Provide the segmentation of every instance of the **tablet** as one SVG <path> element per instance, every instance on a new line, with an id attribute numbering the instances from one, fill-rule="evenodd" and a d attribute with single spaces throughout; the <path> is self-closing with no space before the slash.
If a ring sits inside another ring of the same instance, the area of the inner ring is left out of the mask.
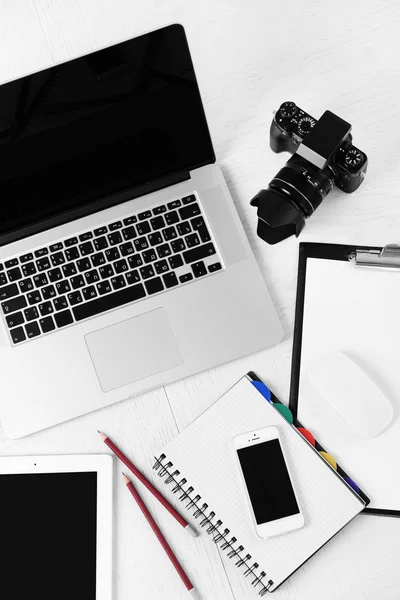
<path id="1" fill-rule="evenodd" d="M 45 600 L 80 598 L 87 600 L 112 600 L 112 457 L 105 455 L 72 455 L 66 456 L 0 457 L 0 530 L 2 551 L 1 592 L 6 598 L 38 598 Z"/>

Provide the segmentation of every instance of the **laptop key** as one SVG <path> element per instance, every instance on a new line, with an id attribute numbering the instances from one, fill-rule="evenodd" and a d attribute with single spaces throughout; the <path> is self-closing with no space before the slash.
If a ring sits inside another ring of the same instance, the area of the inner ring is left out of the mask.
<path id="1" fill-rule="evenodd" d="M 200 237 L 202 243 L 205 243 L 211 240 L 211 237 L 208 231 L 206 226 L 204 225 L 197 230 L 197 232 Z"/>
<path id="2" fill-rule="evenodd" d="M 179 208 L 181 206 L 181 202 L 180 200 L 176 200 L 167 204 L 168 208 L 168 209 L 172 210 L 173 209 Z"/>
<path id="3" fill-rule="evenodd" d="M 169 269 L 169 267 L 167 262 L 165 259 L 157 262 L 156 262 L 154 266 L 157 274 L 162 274 L 168 271 Z"/>
<path id="4" fill-rule="evenodd" d="M 78 244 L 78 239 L 77 237 L 73 237 L 64 241 L 64 244 L 66 248 L 70 247 L 74 245 Z"/>
<path id="5" fill-rule="evenodd" d="M 176 275 L 174 272 L 170 272 L 163 275 L 163 279 L 165 287 L 168 289 L 175 286 L 179 283 Z"/>
<path id="6" fill-rule="evenodd" d="M 177 226 L 177 230 L 180 236 L 182 236 L 186 235 L 191 232 L 191 226 L 189 221 L 185 221 L 183 222 L 178 224 Z"/>
<path id="7" fill-rule="evenodd" d="M 48 272 L 48 277 L 50 282 L 54 282 L 58 281 L 63 278 L 63 275 L 60 268 L 58 267 L 54 269 L 53 269 Z M 68 267 L 74 266 L 72 265 L 65 265 Z"/>
<path id="8" fill-rule="evenodd" d="M 13 297 L 19 294 L 19 290 L 17 284 L 13 283 L 11 284 L 1 288 L 0 291 L 0 301 L 8 299 Z"/>
<path id="9" fill-rule="evenodd" d="M 25 341 L 26 337 L 24 330 L 22 327 L 17 327 L 16 329 L 10 330 L 10 333 L 13 343 L 17 344 L 23 341 Z"/>
<path id="10" fill-rule="evenodd" d="M 146 238 L 144 237 L 143 237 L 136 239 L 134 242 L 135 247 L 137 251 L 146 250 L 149 246 Z"/>
<path id="11" fill-rule="evenodd" d="M 75 305 L 83 302 L 83 300 L 82 295 L 80 291 L 76 291 L 69 294 L 68 293 L 68 298 L 71 305 L 71 306 L 75 306 Z"/>
<path id="12" fill-rule="evenodd" d="M 67 308 L 68 307 L 68 303 L 66 298 L 65 296 L 61 296 L 57 298 L 56 298 L 53 303 L 54 303 L 54 307 L 56 311 L 59 311 Z M 57 323 L 57 318 L 56 321 Z"/>
<path id="13" fill-rule="evenodd" d="M 28 339 L 31 339 L 37 336 L 41 333 L 37 322 L 33 322 L 25 325 L 25 329 L 26 335 Z"/>
<path id="14" fill-rule="evenodd" d="M 124 257 L 134 253 L 134 251 L 135 251 L 131 242 L 126 242 L 120 246 L 120 251 L 122 256 L 124 256 Z"/>
<path id="15" fill-rule="evenodd" d="M 84 286 L 85 285 L 85 281 L 82 275 L 78 275 L 76 276 L 71 278 L 70 281 L 71 285 L 74 290 Z M 60 291 L 60 294 L 62 294 L 65 292 Z"/>
<path id="16" fill-rule="evenodd" d="M 192 234 L 187 236 L 186 235 L 185 240 L 188 248 L 196 247 L 200 244 L 200 240 L 197 234 L 195 233 Z"/>
<path id="17" fill-rule="evenodd" d="M 111 283 L 113 287 L 114 290 L 118 290 L 126 286 L 126 283 L 124 277 L 121 275 L 119 275 L 112 278 L 111 279 Z"/>
<path id="18" fill-rule="evenodd" d="M 0 273 L 0 286 L 2 286 L 6 284 L 7 284 L 8 281 L 6 276 L 4 272 Z"/>
<path id="19" fill-rule="evenodd" d="M 78 259 L 80 255 L 77 247 L 73 247 L 65 250 L 65 255 L 67 259 L 67 261 L 72 261 Z"/>
<path id="20" fill-rule="evenodd" d="M 126 217 L 123 221 L 123 224 L 126 226 L 133 224 L 137 222 L 137 218 L 136 216 L 132 216 L 127 218 Z"/>
<path id="21" fill-rule="evenodd" d="M 65 294 L 71 290 L 71 288 L 70 283 L 66 280 L 62 280 L 64 281 L 57 282 L 56 285 L 56 289 L 59 295 L 61 295 Z M 71 284 L 73 279 L 77 280 L 75 279 L 81 278 L 82 280 L 82 276 L 77 276 L 79 277 L 71 278 Z"/>
<path id="22" fill-rule="evenodd" d="M 211 243 L 210 243 L 185 251 L 183 254 L 184 261 L 188 264 L 189 263 L 196 262 L 212 255 L 216 253 L 215 246 Z"/>
<path id="23" fill-rule="evenodd" d="M 27 278 L 20 281 L 19 282 L 19 286 L 21 293 L 25 293 L 32 290 L 34 286 L 31 278 Z"/>
<path id="24" fill-rule="evenodd" d="M 162 245 L 157 247 L 157 252 L 160 259 L 164 258 L 170 255 L 171 255 L 171 250 L 169 246 L 169 244 L 164 244 Z"/>
<path id="25" fill-rule="evenodd" d="M 48 254 L 48 249 L 46 248 L 42 248 L 37 250 L 34 252 L 36 258 L 39 258 L 44 256 Z"/>
<path id="26" fill-rule="evenodd" d="M 5 261 L 5 267 L 6 269 L 14 267 L 18 265 L 18 258 L 15 258 Z"/>
<path id="27" fill-rule="evenodd" d="M 195 201 L 196 199 L 194 194 L 187 196 L 183 198 L 182 197 L 182 202 L 185 206 L 186 205 Z"/>
<path id="28" fill-rule="evenodd" d="M 173 225 L 180 221 L 177 211 L 173 211 L 168 213 L 165 216 L 165 221 L 167 225 Z"/>
<path id="29" fill-rule="evenodd" d="M 156 217 L 151 219 L 150 222 L 153 229 L 153 230 L 157 230 L 161 229 L 165 227 L 165 222 L 162 216 L 158 216 Z"/>
<path id="30" fill-rule="evenodd" d="M 22 274 L 20 269 L 19 267 L 15 267 L 15 268 L 8 270 L 7 273 L 8 277 L 10 282 L 16 281 L 22 278 Z"/>
<path id="31" fill-rule="evenodd" d="M 82 256 L 86 256 L 93 253 L 95 251 L 93 245 L 91 241 L 89 241 L 79 245 L 79 249 L 81 253 Z"/>
<path id="32" fill-rule="evenodd" d="M 171 242 L 171 247 L 174 253 L 178 253 L 181 252 L 186 249 L 185 242 L 180 238 Z"/>
<path id="33" fill-rule="evenodd" d="M 92 254 L 91 260 L 94 267 L 97 267 L 103 265 L 106 261 L 103 252 L 99 252 L 93 255 Z"/>
<path id="34" fill-rule="evenodd" d="M 55 297 L 56 295 L 56 291 L 53 285 L 49 285 L 49 286 L 42 288 L 42 295 L 44 300 L 50 300 L 50 299 Z"/>
<path id="35" fill-rule="evenodd" d="M 143 261 L 140 255 L 138 254 L 136 254 L 136 255 L 128 257 L 128 262 L 130 266 L 132 269 L 137 268 L 143 265 Z"/>
<path id="36" fill-rule="evenodd" d="M 34 263 L 33 262 L 29 262 L 29 263 L 22 265 L 22 272 L 25 278 L 26 277 L 32 275 L 36 273 L 36 267 Z"/>
<path id="37" fill-rule="evenodd" d="M 141 283 L 136 285 L 126 287 L 112 294 L 105 295 L 94 300 L 73 308 L 73 312 L 76 322 L 101 313 L 105 311 L 119 307 L 123 305 L 140 299 L 146 296 L 146 293 L 142 284 Z"/>
<path id="38" fill-rule="evenodd" d="M 150 265 L 148 265 L 140 268 L 140 272 L 143 279 L 144 280 L 149 278 L 154 277 L 155 274 L 152 266 Z"/>
<path id="39" fill-rule="evenodd" d="M 40 293 L 38 289 L 27 294 L 26 298 L 27 298 L 29 304 L 31 305 L 38 304 L 40 301 L 41 303 L 42 298 Z"/>
<path id="40" fill-rule="evenodd" d="M 118 250 L 118 248 L 111 248 L 105 251 L 105 255 L 107 259 L 109 262 L 114 261 L 120 258 L 120 254 Z"/>
<path id="41" fill-rule="evenodd" d="M 177 238 L 177 233 L 175 227 L 172 226 L 163 230 L 163 234 L 165 241 L 169 241 L 173 239 Z"/>
<path id="42" fill-rule="evenodd" d="M 46 285 L 49 283 L 47 277 L 45 273 L 41 273 L 33 277 L 33 281 L 36 287 L 38 288 Z"/>
<path id="43" fill-rule="evenodd" d="M 93 243 L 96 251 L 98 251 L 106 249 L 108 247 L 108 243 L 106 238 L 105 237 L 101 237 L 99 238 L 94 240 Z"/>
<path id="44" fill-rule="evenodd" d="M 65 258 L 63 253 L 62 252 L 58 252 L 56 253 L 51 255 L 51 259 L 53 266 L 57 266 L 65 263 Z"/>
<path id="45" fill-rule="evenodd" d="M 58 327 L 60 328 L 70 324 L 73 323 L 73 318 L 72 314 L 70 310 L 65 310 L 56 314 L 55 313 L 54 318 Z"/>
<path id="46" fill-rule="evenodd" d="M 51 265 L 49 260 L 47 256 L 36 261 L 36 265 L 39 272 L 41 272 L 50 269 Z"/>
<path id="47" fill-rule="evenodd" d="M 140 276 L 137 270 L 134 270 L 127 273 L 126 274 L 126 278 L 128 285 L 131 285 L 136 283 L 140 281 Z"/>
<path id="48" fill-rule="evenodd" d="M 191 273 L 187 273 L 179 277 L 179 279 L 181 283 L 185 283 L 192 280 L 193 279 L 193 275 Z"/>
<path id="49" fill-rule="evenodd" d="M 23 312 L 16 312 L 6 317 L 6 321 L 9 328 L 12 328 L 22 324 L 24 321 L 24 317 L 22 313 Z"/>
<path id="50" fill-rule="evenodd" d="M 96 269 L 93 269 L 93 270 L 85 272 L 84 276 L 86 281 L 86 284 L 93 284 L 99 281 L 100 279 L 99 275 Z"/>
<path id="51" fill-rule="evenodd" d="M 97 296 L 97 293 L 95 287 L 92 285 L 83 289 L 82 292 L 83 296 L 86 301 L 91 300 Z"/>
<path id="52" fill-rule="evenodd" d="M 201 213 L 200 209 L 198 205 L 199 204 L 190 204 L 187 206 L 185 206 L 179 210 L 179 213 L 182 220 L 184 220 L 189 219 L 198 215 Z"/>
<path id="53" fill-rule="evenodd" d="M 110 285 L 109 281 L 103 281 L 99 283 L 96 285 L 98 292 L 100 295 L 103 295 L 112 291 L 111 285 Z"/>
<path id="54" fill-rule="evenodd" d="M 115 272 L 115 273 L 119 274 L 124 272 L 128 270 L 128 264 L 126 260 L 124 259 L 117 261 L 113 264 Z"/>
<path id="55" fill-rule="evenodd" d="M 108 234 L 107 238 L 111 246 L 114 246 L 121 243 L 122 242 L 122 238 L 120 233 L 121 232 L 118 231 Z"/>
<path id="56" fill-rule="evenodd" d="M 51 331 L 55 330 L 55 326 L 53 318 L 51 316 L 47 316 L 39 320 L 39 323 L 43 333 L 47 333 Z"/>
<path id="57" fill-rule="evenodd" d="M 167 210 L 165 205 L 161 205 L 153 209 L 153 215 L 155 215 L 155 216 L 163 213 Z"/>
<path id="58" fill-rule="evenodd" d="M 120 221 L 116 221 L 118 222 L 111 223 L 109 226 L 109 231 L 115 231 L 117 229 L 122 228 L 122 222 Z"/>
<path id="59" fill-rule="evenodd" d="M 122 234 L 125 241 L 128 241 L 137 237 L 137 233 L 136 232 L 135 227 L 131 226 L 122 230 Z"/>
<path id="60" fill-rule="evenodd" d="M 164 286 L 161 277 L 157 277 L 146 281 L 145 284 L 146 289 L 149 295 L 160 292 L 164 290 Z"/>
<path id="61" fill-rule="evenodd" d="M 111 265 L 106 265 L 104 266 L 99 268 L 99 272 L 102 279 L 106 279 L 114 275 L 114 271 Z"/>
<path id="62" fill-rule="evenodd" d="M 222 269 L 222 267 L 221 263 L 217 262 L 210 265 L 208 267 L 209 272 L 212 273 Z"/>
<path id="63" fill-rule="evenodd" d="M 31 321 L 38 318 L 39 316 L 39 314 L 36 307 L 35 306 L 31 306 L 33 307 L 27 308 L 24 311 L 24 313 L 26 321 Z"/>
<path id="64" fill-rule="evenodd" d="M 136 228 L 137 232 L 139 236 L 145 235 L 149 233 L 150 233 L 151 229 L 149 223 L 146 221 L 143 222 L 138 224 Z M 161 219 L 162 219 L 162 217 L 158 217 Z"/>
<path id="65" fill-rule="evenodd" d="M 59 242 L 54 244 L 49 247 L 50 252 L 55 252 L 63 249 L 63 243 L 61 242 Z"/>
<path id="66" fill-rule="evenodd" d="M 32 261 L 33 259 L 34 258 L 32 253 L 28 253 L 21 256 L 20 257 L 20 263 L 25 263 L 29 261 Z"/>
<path id="67" fill-rule="evenodd" d="M 42 303 L 38 305 L 39 310 L 41 315 L 44 316 L 45 316 L 52 313 L 53 311 L 53 307 L 51 302 L 49 300 L 48 302 Z"/>
<path id="68" fill-rule="evenodd" d="M 91 269 L 91 264 L 89 258 L 84 258 L 79 260 L 78 260 L 76 264 L 79 272 L 81 273 L 87 270 Z"/>
<path id="69" fill-rule="evenodd" d="M 107 227 L 105 226 L 98 228 L 94 230 L 94 234 L 96 237 L 101 236 L 107 233 Z M 96 239 L 95 242 L 96 244 Z"/>
<path id="70" fill-rule="evenodd" d="M 27 302 L 24 296 L 19 296 L 19 297 L 3 302 L 2 302 L 1 306 L 4 314 L 9 314 L 26 307 L 27 306 Z"/>
<path id="71" fill-rule="evenodd" d="M 79 236 L 79 241 L 83 242 L 93 238 L 93 233 L 91 232 L 86 232 L 80 235 Z"/>
<path id="72" fill-rule="evenodd" d="M 144 251 L 142 254 L 143 259 L 145 264 L 156 261 L 157 259 L 157 255 L 155 251 L 156 250 L 150 249 L 152 250 Z"/>
<path id="73" fill-rule="evenodd" d="M 73 263 L 66 263 L 68 264 L 62 266 L 62 270 L 64 278 L 65 277 L 72 277 L 72 276 L 77 274 L 77 270 L 75 264 Z"/>
<path id="74" fill-rule="evenodd" d="M 138 214 L 138 217 L 140 221 L 147 219 L 149 219 L 151 216 L 151 211 L 148 210 Z"/>
<path id="75" fill-rule="evenodd" d="M 162 243 L 163 241 L 163 239 L 159 231 L 155 233 L 153 233 L 148 236 L 148 240 L 151 246 L 153 247 Z"/>
<path id="76" fill-rule="evenodd" d="M 176 269 L 184 265 L 181 255 L 177 255 L 175 256 L 169 257 L 169 262 L 172 269 Z"/>
<path id="77" fill-rule="evenodd" d="M 201 277 L 207 274 L 207 270 L 203 261 L 199 261 L 201 262 L 192 263 L 191 267 L 195 278 Z"/>
<path id="78" fill-rule="evenodd" d="M 4 266 L 1 262 L 0 265 L 0 271 L 4 270 Z"/>

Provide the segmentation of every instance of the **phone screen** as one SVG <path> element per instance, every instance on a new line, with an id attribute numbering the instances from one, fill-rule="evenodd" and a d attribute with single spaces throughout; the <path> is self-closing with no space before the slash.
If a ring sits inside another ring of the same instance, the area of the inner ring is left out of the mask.
<path id="1" fill-rule="evenodd" d="M 243 448 L 237 450 L 240 463 L 257 524 L 261 524 L 300 513 L 280 444 L 279 439 L 274 439 L 264 442 Z"/>

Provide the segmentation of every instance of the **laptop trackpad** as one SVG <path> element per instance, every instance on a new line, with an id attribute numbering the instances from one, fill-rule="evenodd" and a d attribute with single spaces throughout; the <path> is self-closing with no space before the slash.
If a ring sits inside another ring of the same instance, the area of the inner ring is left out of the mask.
<path id="1" fill-rule="evenodd" d="M 86 343 L 90 353 L 102 390 L 106 392 L 180 365 L 183 361 L 175 336 L 171 328 L 166 312 L 163 308 L 160 308 L 91 333 L 85 336 Z"/>

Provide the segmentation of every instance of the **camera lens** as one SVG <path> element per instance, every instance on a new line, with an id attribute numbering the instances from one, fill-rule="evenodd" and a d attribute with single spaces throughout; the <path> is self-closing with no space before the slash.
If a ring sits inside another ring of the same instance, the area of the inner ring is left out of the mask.
<path id="1" fill-rule="evenodd" d="M 297 154 L 294 154 L 271 181 L 267 189 L 262 191 L 252 200 L 251 204 L 258 206 L 258 234 L 270 244 L 275 244 L 292 235 L 298 236 L 304 227 L 306 219 L 311 216 L 334 186 L 336 174 L 331 166 L 320 169 Z"/>

